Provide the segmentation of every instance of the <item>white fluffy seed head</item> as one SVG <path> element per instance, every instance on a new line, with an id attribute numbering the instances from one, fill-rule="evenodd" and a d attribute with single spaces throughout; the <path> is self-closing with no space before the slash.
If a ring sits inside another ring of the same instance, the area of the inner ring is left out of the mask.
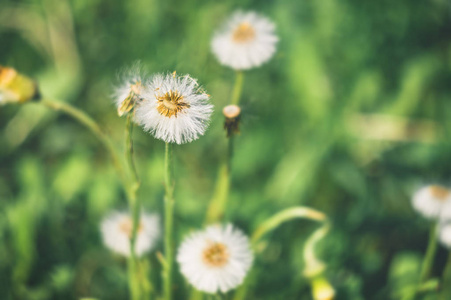
<path id="1" fill-rule="evenodd" d="M 439 239 L 442 244 L 446 247 L 450 249 L 451 249 L 451 223 L 447 222 L 446 224 L 446 222 L 441 225 L 440 224 L 439 235 Z"/>
<path id="2" fill-rule="evenodd" d="M 114 92 L 112 96 L 118 111 L 118 115 L 121 116 L 127 113 L 132 110 L 141 99 L 145 89 L 146 88 L 144 84 L 146 75 L 140 62 L 137 62 L 129 68 L 122 71 L 118 74 L 118 83 L 114 90 Z"/>
<path id="3" fill-rule="evenodd" d="M 268 61 L 274 54 L 276 50 L 276 46 L 278 38 L 275 32 L 275 25 L 268 19 L 253 12 L 246 12 L 236 11 L 214 36 L 212 42 L 212 50 L 221 64 L 236 70 L 244 70 L 257 67 Z"/>
<path id="4" fill-rule="evenodd" d="M 417 191 L 414 195 L 412 199 L 412 205 L 415 210 L 426 218 L 431 219 L 436 219 L 441 218 L 442 210 L 447 203 L 451 201 L 451 194 L 450 190 L 441 186 L 435 185 L 430 185 L 422 188 Z"/>
<path id="5" fill-rule="evenodd" d="M 192 284 L 198 290 L 208 293 L 226 292 L 237 287 L 242 283 L 252 264 L 253 260 L 253 256 L 247 236 L 230 224 L 223 226 L 217 225 L 209 226 L 205 230 L 192 233 L 182 243 L 178 250 L 177 260 L 180 266 L 181 272 L 191 285 Z"/>
<path id="6" fill-rule="evenodd" d="M 146 85 L 147 86 L 142 100 L 136 108 L 135 113 L 135 122 L 139 124 L 146 130 L 153 134 L 155 138 L 160 139 L 168 143 L 174 143 L 181 144 L 190 142 L 197 139 L 204 134 L 208 126 L 213 107 L 209 102 L 210 96 L 203 91 L 199 86 L 196 80 L 187 75 L 183 76 L 179 76 L 174 73 L 165 75 L 161 74 L 154 75 Z"/>
<path id="7" fill-rule="evenodd" d="M 106 216 L 101 223 L 101 231 L 104 244 L 113 251 L 124 256 L 130 256 L 130 241 L 132 230 L 132 219 L 129 213 L 115 211 Z M 137 255 L 140 256 L 149 251 L 154 247 L 160 234 L 159 217 L 153 214 L 142 213 L 138 225 L 135 249 Z"/>

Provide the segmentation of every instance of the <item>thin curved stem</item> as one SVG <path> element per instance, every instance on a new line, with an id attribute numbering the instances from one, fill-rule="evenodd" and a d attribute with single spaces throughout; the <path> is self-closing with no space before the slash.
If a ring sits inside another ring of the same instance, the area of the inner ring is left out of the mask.
<path id="1" fill-rule="evenodd" d="M 119 158 L 117 151 L 109 137 L 104 133 L 100 127 L 91 117 L 81 110 L 67 103 L 43 99 L 38 102 L 53 110 L 65 113 L 84 126 L 92 132 L 110 154 L 113 164 L 121 180 L 124 190 L 125 190 L 132 213 L 133 225 L 131 240 L 131 254 L 128 261 L 129 277 L 130 298 L 134 300 L 141 300 L 141 291 L 138 268 L 139 262 L 135 252 L 135 246 L 136 234 L 139 221 L 139 214 L 140 206 L 137 200 L 136 194 L 140 184 L 133 158 L 133 148 L 132 135 L 133 125 L 131 121 L 131 115 L 127 118 L 126 139 L 126 156 L 132 178 L 132 181 L 129 181 L 122 162 Z"/>
<path id="2" fill-rule="evenodd" d="M 104 147 L 109 153 L 111 157 L 114 166 L 116 170 L 119 175 L 125 190 L 128 192 L 129 189 L 124 170 L 123 165 L 120 160 L 118 156 L 117 151 L 109 137 L 103 132 L 99 126 L 91 117 L 81 110 L 70 105 L 70 104 L 63 102 L 59 102 L 46 99 L 43 99 L 38 102 L 51 109 L 62 112 L 70 116 L 91 131 L 97 138 L 101 142 Z"/>
<path id="3" fill-rule="evenodd" d="M 166 142 L 165 149 L 165 200 L 165 236 L 164 240 L 165 258 L 165 262 L 163 272 L 163 279 L 164 299 L 168 300 L 172 299 L 172 277 L 173 255 L 173 246 L 172 239 L 173 223 L 174 201 L 173 194 L 174 190 L 173 173 L 173 155 L 172 144 Z"/>
<path id="4" fill-rule="evenodd" d="M 262 223 L 254 232 L 251 238 L 252 245 L 254 245 L 267 233 L 273 230 L 282 224 L 288 221 L 299 218 L 308 219 L 316 221 L 323 222 L 327 220 L 327 218 L 325 214 L 316 210 L 307 207 L 299 206 L 286 209 L 276 214 Z"/>
<path id="5" fill-rule="evenodd" d="M 322 240 L 329 230 L 329 225 L 327 221 L 327 217 L 324 213 L 308 207 L 300 206 L 296 207 L 288 208 L 277 213 L 260 224 L 251 236 L 251 245 L 256 253 L 260 252 L 258 245 L 264 235 L 277 228 L 284 223 L 296 219 L 306 219 L 319 222 L 323 225 L 313 233 L 308 239 L 304 247 L 303 255 L 306 266 L 304 270 L 304 276 L 310 276 L 319 274 L 325 267 L 323 263 L 315 256 L 315 248 L 318 242 Z M 241 300 L 246 299 L 246 296 L 249 286 L 253 284 L 256 279 L 255 275 L 251 272 L 236 292 L 233 300 Z"/>

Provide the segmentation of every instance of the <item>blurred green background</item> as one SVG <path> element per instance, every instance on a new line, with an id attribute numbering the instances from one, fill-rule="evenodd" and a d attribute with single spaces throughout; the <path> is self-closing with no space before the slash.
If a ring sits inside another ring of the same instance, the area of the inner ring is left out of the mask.
<path id="1" fill-rule="evenodd" d="M 44 97 L 68 102 L 87 111 L 111 135 L 118 146 L 123 148 L 125 120 L 117 117 L 115 108 L 110 98 L 118 70 L 139 60 L 152 72 L 175 71 L 192 74 L 207 89 L 216 108 L 210 128 L 204 137 L 193 143 L 175 147 L 176 163 L 176 225 L 179 241 L 189 229 L 202 227 L 207 206 L 213 192 L 219 162 L 227 150 L 221 110 L 229 101 L 235 75 L 231 69 L 220 66 L 210 51 L 210 40 L 216 28 L 236 9 L 256 10 L 276 22 L 280 42 L 276 56 L 263 67 L 246 72 L 242 101 L 243 113 L 242 134 L 237 138 L 233 169 L 233 186 L 224 220 L 232 222 L 250 234 L 260 223 L 275 212 L 294 205 L 306 205 L 325 212 L 332 221 L 332 230 L 320 247 L 322 259 L 328 264 L 327 275 L 337 292 L 337 299 L 400 299 L 400 292 L 416 282 L 420 262 L 426 248 L 429 224 L 413 212 L 409 199 L 415 189 L 426 183 L 450 184 L 451 170 L 451 43 L 451 3 L 446 0 L 378 0 L 265 1 L 145 0 L 114 1 L 96 0 L 0 0 L 0 64 L 10 66 L 38 80 Z M 103 148 L 91 134 L 67 116 L 55 113 L 37 104 L 0 106 L 0 299 L 76 299 L 87 296 L 102 299 L 127 299 L 126 262 L 102 246 L 98 225 L 103 216 L 113 209 L 127 209 L 126 200 L 118 179 Z M 308 221 L 295 221 L 284 225 L 267 237 L 268 247 L 254 262 L 254 281 L 247 299 L 311 299 L 309 283 L 302 277 L 302 252 L 304 241 L 317 226 Z M 162 212 L 164 143 L 137 129 L 135 133 L 138 168 L 143 184 L 138 194 L 147 210 Z M 440 247 L 432 276 L 441 277 L 448 252 Z M 159 288 L 159 267 L 153 251 L 149 256 L 152 266 L 151 276 Z M 177 297 L 182 299 L 187 290 L 183 278 L 176 271 Z"/>

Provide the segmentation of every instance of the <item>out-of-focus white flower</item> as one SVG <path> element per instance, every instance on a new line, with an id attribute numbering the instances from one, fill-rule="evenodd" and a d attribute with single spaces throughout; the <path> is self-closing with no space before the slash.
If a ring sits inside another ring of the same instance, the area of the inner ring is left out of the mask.
<path id="1" fill-rule="evenodd" d="M 137 107 L 135 114 L 135 121 L 157 138 L 169 143 L 175 143 L 180 144 L 190 142 L 197 139 L 204 134 L 209 122 L 213 107 L 209 102 L 209 95 L 204 92 L 199 86 L 196 80 L 187 75 L 183 76 L 178 76 L 174 73 L 165 75 L 160 74 L 154 75 L 147 85 L 146 91 L 143 95 L 143 99 Z"/>
<path id="2" fill-rule="evenodd" d="M 243 281 L 252 264 L 253 258 L 248 239 L 241 231 L 229 224 L 225 226 L 214 225 L 208 227 L 203 231 L 195 232 L 188 236 L 183 242 L 178 251 L 177 260 L 180 265 L 181 272 L 185 277 L 196 289 L 209 293 L 216 293 L 220 291 L 224 293 L 240 285 Z"/>
<path id="3" fill-rule="evenodd" d="M 275 33 L 275 25 L 268 19 L 253 12 L 245 12 L 237 11 L 230 18 L 213 37 L 212 44 L 212 50 L 222 65 L 228 66 L 236 70 L 244 70 L 259 66 L 266 62 L 272 57 L 276 50 L 276 45 L 278 41 L 278 37 Z"/>
<path id="4" fill-rule="evenodd" d="M 425 217 L 429 219 L 437 219 L 441 216 L 442 210 L 447 202 L 451 201 L 451 191 L 444 187 L 437 185 L 429 185 L 418 190 L 414 195 L 412 200 L 412 204 L 415 210 L 421 214 Z"/>
<path id="5" fill-rule="evenodd" d="M 140 62 L 134 64 L 131 68 L 123 71 L 119 76 L 119 83 L 114 92 L 113 96 L 117 109 L 118 115 L 121 116 L 131 111 L 142 99 L 142 94 L 145 89 L 145 75 L 143 71 Z"/>
<path id="6" fill-rule="evenodd" d="M 130 214 L 116 211 L 111 213 L 102 220 L 101 227 L 102 237 L 105 245 L 113 251 L 125 256 L 130 256 L 130 240 L 132 233 L 132 219 Z M 135 244 L 135 250 L 137 255 L 140 256 L 149 251 L 153 248 L 160 234 L 159 217 L 153 214 L 142 213 L 138 224 L 137 233 Z"/>
<path id="7" fill-rule="evenodd" d="M 451 249 L 451 223 L 444 223 L 444 224 L 440 226 L 439 237 L 440 242 L 446 247 Z"/>

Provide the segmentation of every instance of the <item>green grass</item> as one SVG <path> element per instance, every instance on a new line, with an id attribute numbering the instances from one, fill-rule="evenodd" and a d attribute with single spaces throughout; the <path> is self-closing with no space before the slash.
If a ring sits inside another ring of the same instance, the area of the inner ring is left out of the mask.
<path id="1" fill-rule="evenodd" d="M 280 40 L 275 57 L 263 67 L 246 72 L 242 97 L 243 119 L 240 136 L 235 139 L 232 188 L 224 220 L 235 224 L 249 234 L 276 212 L 295 205 L 305 205 L 324 212 L 331 220 L 332 229 L 324 242 L 319 245 L 320 256 L 328 265 L 326 276 L 337 291 L 336 299 L 399 299 L 399 293 L 415 284 L 419 266 L 427 245 L 429 224 L 412 211 L 410 200 L 413 191 L 422 184 L 436 182 L 449 185 L 450 175 L 451 86 L 450 9 L 446 0 L 394 1 L 323 0 L 319 1 L 173 1 L 141 0 L 119 1 L 83 0 L 0 0 L 0 64 L 10 66 L 36 79 L 46 97 L 68 102 L 88 112 L 112 137 L 114 143 L 124 148 L 125 120 L 118 118 L 110 97 L 118 70 L 139 60 L 152 72 L 176 71 L 197 77 L 211 96 L 215 109 L 210 128 L 204 137 L 193 143 L 175 147 L 176 215 L 177 243 L 189 230 L 201 227 L 214 189 L 219 163 L 227 150 L 221 110 L 230 100 L 235 74 L 219 64 L 209 50 L 213 32 L 231 12 L 238 8 L 255 10 L 269 16 L 276 24 Z M 3 299 L 78 299 L 84 297 L 103 299 L 124 299 L 128 298 L 126 262 L 102 246 L 98 225 L 103 216 L 112 209 L 126 209 L 127 202 L 119 181 L 101 144 L 84 128 L 69 118 L 33 104 L 0 106 L 0 294 Z M 302 275 L 304 264 L 302 253 L 304 242 L 317 227 L 307 220 L 286 223 L 264 238 L 268 245 L 254 263 L 248 299 L 311 299 L 310 284 Z M 142 185 L 138 195 L 146 209 L 163 213 L 164 143 L 137 128 L 135 132 L 135 148 Z M 432 272 L 433 277 L 441 277 L 447 258 L 447 249 L 440 247 Z M 175 299 L 184 299 L 189 289 L 175 265 Z M 157 290 L 161 288 L 159 264 L 153 251 L 149 256 L 151 277 Z M 371 126 L 364 126 L 367 115 L 375 117 Z M 163 251 L 162 241 L 156 250 Z"/>

